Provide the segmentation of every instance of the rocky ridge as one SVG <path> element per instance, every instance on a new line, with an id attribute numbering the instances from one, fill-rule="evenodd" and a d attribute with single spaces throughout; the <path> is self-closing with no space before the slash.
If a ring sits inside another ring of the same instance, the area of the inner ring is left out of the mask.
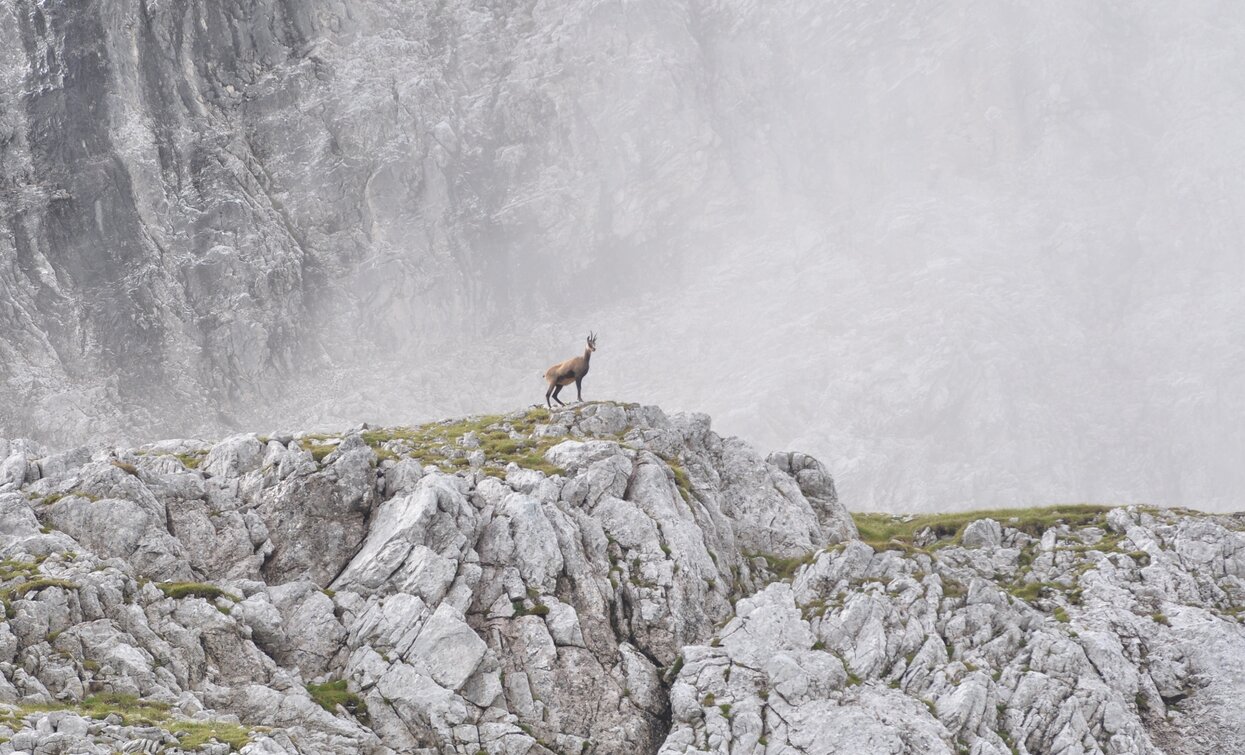
<path id="1" fill-rule="evenodd" d="M 0 753 L 18 752 L 477 753 L 767 752 L 1176 753 L 1223 751 L 1245 733 L 1245 717 L 1234 703 L 1245 690 L 1244 539 L 1239 518 L 1147 509 L 1074 507 L 977 517 L 904 519 L 847 515 L 822 464 L 798 452 L 759 456 L 738 439 L 719 437 L 705 415 L 666 415 L 657 408 L 603 403 L 388 429 L 358 428 L 339 434 L 240 435 L 215 443 L 179 439 L 131 449 L 79 449 L 51 454 L 26 441 L 0 441 L 0 593 L 6 609 L 0 645 Z"/>

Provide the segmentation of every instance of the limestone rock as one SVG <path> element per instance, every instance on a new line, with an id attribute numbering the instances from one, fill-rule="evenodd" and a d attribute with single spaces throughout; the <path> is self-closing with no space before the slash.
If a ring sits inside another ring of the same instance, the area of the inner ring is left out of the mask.
<path id="1" fill-rule="evenodd" d="M 824 466 L 798 453 L 759 456 L 740 441 L 719 437 L 703 415 L 666 415 L 654 407 L 590 404 L 564 410 L 441 423 L 459 435 L 437 439 L 434 429 L 232 438 L 217 444 L 180 440 L 42 464 L 53 457 L 22 444 L 15 451 L 41 470 L 0 492 L 0 590 L 8 615 L 0 625 L 0 706 L 22 714 L 1 716 L 3 751 L 110 753 L 144 741 L 173 747 L 184 718 L 250 733 L 244 753 L 646 753 L 761 752 L 896 753 L 1190 752 L 1238 739 L 1245 726 L 1239 701 L 1245 693 L 1245 537 L 1239 519 L 1129 507 L 1037 525 L 1007 518 L 970 521 L 959 538 L 932 525 L 881 552 L 860 540 Z M 90 718 L 80 701 L 100 692 L 145 700 L 152 725 L 130 725 L 125 715 Z M 469 431 L 486 459 L 470 463 L 459 440 Z"/>

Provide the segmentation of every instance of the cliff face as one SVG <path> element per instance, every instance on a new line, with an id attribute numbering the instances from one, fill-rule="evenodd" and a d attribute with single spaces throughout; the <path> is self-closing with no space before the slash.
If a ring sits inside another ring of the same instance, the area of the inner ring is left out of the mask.
<path id="1" fill-rule="evenodd" d="M 536 400 L 541 370 L 566 356 L 590 328 L 604 334 L 591 396 L 629 396 L 711 411 L 725 427 L 768 444 L 836 454 L 840 482 L 865 509 L 938 508 L 952 501 L 1147 500 L 1229 510 L 1244 484 L 1240 337 L 1245 271 L 1235 230 L 1243 207 L 1245 99 L 1235 78 L 1210 72 L 1245 68 L 1245 12 L 1208 1 L 1093 6 L 1065 1 L 1052 11 L 1017 0 L 980 14 L 931 0 L 908 6 L 814 0 L 531 0 L 8 0 L 0 5 L 0 433 L 65 445 L 103 437 L 141 439 L 370 419 L 408 421 Z"/>
<path id="2" fill-rule="evenodd" d="M 597 257 L 598 250 L 626 251 L 628 275 L 644 276 L 654 230 L 675 241 L 723 182 L 708 167 L 714 140 L 700 92 L 709 72 L 690 67 L 699 56 L 687 6 L 676 3 L 630 4 L 625 11 L 587 4 L 478 7 L 474 3 L 338 2 L 223 2 L 124 0 L 68 4 L 17 0 L 0 9 L 0 344 L 1 426 L 63 441 L 121 429 L 147 434 L 227 425 L 229 413 L 281 395 L 276 384 L 377 347 L 390 356 L 445 344 L 520 312 L 566 312 L 572 283 L 578 298 L 612 290 L 622 273 Z M 616 81 L 598 78 L 617 68 L 631 74 Z M 661 164 L 637 164 L 662 152 Z"/>
<path id="3" fill-rule="evenodd" d="M 654 407 L 592 404 L 548 414 L 542 410 L 395 429 L 366 429 L 335 435 L 237 436 L 215 444 L 186 440 L 113 451 L 78 450 L 49 456 L 23 440 L 0 445 L 0 567 L 7 620 L 0 627 L 0 753 L 71 746 L 86 754 L 141 747 L 210 752 L 237 747 L 246 753 L 835 752 L 1209 752 L 1245 734 L 1241 711 L 1245 541 L 1237 518 L 1137 509 L 1075 509 L 974 521 L 964 530 L 894 521 L 878 536 L 875 519 L 858 532 L 823 465 L 801 454 L 757 455 L 739 441 L 714 434 L 705 416 L 667 416 Z"/>

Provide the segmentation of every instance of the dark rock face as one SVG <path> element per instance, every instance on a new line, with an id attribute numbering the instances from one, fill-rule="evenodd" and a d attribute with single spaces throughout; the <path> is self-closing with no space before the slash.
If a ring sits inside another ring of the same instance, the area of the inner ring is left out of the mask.
<path id="1" fill-rule="evenodd" d="M 0 261 L 6 296 L 6 377 L 25 388 L 32 404 L 17 408 L 13 422 L 53 422 L 44 435 L 75 430 L 80 418 L 62 404 L 78 405 L 87 417 L 105 415 L 97 400 L 136 414 L 137 425 L 155 416 L 175 416 L 178 397 L 212 395 L 224 400 L 264 378 L 292 356 L 291 326 L 304 317 L 305 267 L 311 262 L 271 198 L 245 129 L 246 112 L 228 98 L 246 72 L 276 71 L 305 43 L 311 6 L 300 13 L 277 12 L 271 27 L 251 24 L 239 3 L 94 3 L 58 5 L 20 2 L 0 11 L 0 42 L 8 51 L 3 66 L 0 187 L 6 200 L 0 210 Z M 202 420 L 206 409 L 181 417 L 183 427 Z M 48 396 L 69 389 L 58 404 Z"/>
<path id="2" fill-rule="evenodd" d="M 665 89 L 625 78 L 584 87 L 580 78 L 611 69 L 628 51 L 609 42 L 618 32 L 649 39 L 679 19 L 679 5 L 657 6 L 621 18 L 570 7 L 554 19 L 531 8 L 416 7 L 375 1 L 231 2 L 120 0 L 68 4 L 16 0 L 0 9 L 0 376 L 0 423 L 7 431 L 60 441 L 118 428 L 165 436 L 229 426 L 231 412 L 280 394 L 279 380 L 379 346 L 389 355 L 469 332 L 516 308 L 559 308 L 573 277 L 607 292 L 618 280 L 564 261 L 588 246 L 645 252 L 647 226 L 676 231 L 709 175 L 702 162 L 716 137 L 699 116 L 673 117 L 659 128 L 653 115 L 678 112 L 695 83 L 660 67 Z M 678 58 L 697 55 L 694 36 L 686 29 L 660 43 Z M 671 153 L 662 166 L 628 165 L 659 147 Z M 519 271 L 532 285 L 504 285 Z"/>

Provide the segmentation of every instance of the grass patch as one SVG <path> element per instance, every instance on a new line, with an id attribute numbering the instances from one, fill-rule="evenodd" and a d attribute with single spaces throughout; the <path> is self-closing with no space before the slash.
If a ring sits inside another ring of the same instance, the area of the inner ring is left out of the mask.
<path id="1" fill-rule="evenodd" d="M 194 452 L 190 453 L 173 454 L 187 469 L 193 470 L 198 469 L 201 464 L 206 457 L 206 452 Z"/>
<path id="2" fill-rule="evenodd" d="M 222 597 L 238 603 L 240 598 L 216 586 L 204 583 L 182 582 L 157 583 L 157 586 L 168 598 L 179 599 L 190 597 L 197 597 L 212 601 Z"/>
<path id="3" fill-rule="evenodd" d="M 40 577 L 17 585 L 0 592 L 7 599 L 18 599 L 29 593 L 52 587 L 70 590 L 78 590 L 78 585 L 68 580 L 44 577 Z"/>
<path id="4" fill-rule="evenodd" d="M 366 703 L 360 696 L 348 690 L 346 680 L 336 680 L 317 685 L 313 684 L 305 687 L 314 701 L 328 712 L 335 713 L 339 705 L 362 722 L 366 723 L 369 719 Z"/>
<path id="5" fill-rule="evenodd" d="M 661 675 L 663 679 L 667 684 L 672 683 L 684 666 L 684 659 L 681 653 L 671 665 Z"/>
<path id="6" fill-rule="evenodd" d="M 1044 591 L 1051 590 L 1059 590 L 1063 587 L 1057 583 L 1046 581 L 1036 581 L 1018 585 L 1014 585 L 1007 588 L 1008 592 L 1014 597 L 1020 600 L 1030 603 L 1040 598 Z"/>
<path id="7" fill-rule="evenodd" d="M 213 741 L 229 745 L 232 751 L 239 751 L 250 742 L 252 731 L 240 725 L 213 721 L 178 721 L 170 723 L 169 727 L 177 738 L 182 749 L 195 750 Z"/>
<path id="8" fill-rule="evenodd" d="M 39 562 L 31 562 L 19 561 L 12 559 L 4 559 L 0 564 L 0 581 L 6 581 L 19 578 L 29 579 L 38 574 Z"/>
<path id="9" fill-rule="evenodd" d="M 534 601 L 535 604 L 530 608 L 526 606 L 524 600 L 517 599 L 512 602 L 512 607 L 514 611 L 514 618 L 530 615 L 542 617 L 546 616 L 550 613 L 548 606 L 542 603 Z"/>
<path id="10" fill-rule="evenodd" d="M 690 504 L 692 496 L 692 487 L 690 478 L 685 468 L 678 460 L 666 459 L 666 462 L 674 477 L 676 485 L 682 498 Z"/>
<path id="11" fill-rule="evenodd" d="M 319 434 L 308 434 L 294 441 L 303 450 L 310 454 L 315 462 L 319 465 L 330 454 L 338 448 L 341 440 L 334 436 Z"/>
<path id="12" fill-rule="evenodd" d="M 109 693 L 90 696 L 77 703 L 38 703 L 21 706 L 16 716 L 20 718 L 33 713 L 67 710 L 73 711 L 84 717 L 99 720 L 115 714 L 121 718 L 123 725 L 159 725 L 168 719 L 169 706 L 162 703 L 144 701 L 132 695 Z"/>
<path id="13" fill-rule="evenodd" d="M 476 447 L 484 454 L 485 464 L 481 472 L 504 479 L 506 466 L 510 463 L 551 476 L 565 473 L 562 469 L 544 459 L 545 451 L 566 438 L 531 436 L 538 424 L 548 423 L 550 413 L 541 407 L 518 415 L 483 415 L 448 421 L 435 422 L 413 427 L 384 428 L 366 431 L 360 437 L 382 459 L 412 458 L 426 465 L 434 465 L 448 470 L 465 469 L 471 465 L 465 455 L 476 449 L 464 448 L 461 441 L 468 433 L 473 433 L 478 443 Z"/>
<path id="14" fill-rule="evenodd" d="M 71 711 L 83 717 L 100 720 L 116 714 L 125 726 L 154 726 L 168 731 L 178 738 L 181 749 L 194 750 L 213 740 L 229 745 L 232 751 L 238 751 L 250 741 L 252 730 L 240 725 L 216 721 L 194 721 L 175 718 L 170 715 L 168 704 L 142 700 L 132 695 L 110 693 L 89 696 L 78 702 L 63 702 L 23 705 L 17 710 L 3 716 L 4 723 L 16 729 L 22 728 L 20 719 L 35 713 L 59 711 Z"/>
<path id="15" fill-rule="evenodd" d="M 898 517 L 881 513 L 853 512 L 852 516 L 862 540 L 876 550 L 908 550 L 916 547 L 913 542 L 917 534 L 929 528 L 935 539 L 934 547 L 959 543 L 968 524 L 981 519 L 990 518 L 999 521 L 1003 526 L 1019 530 L 1033 537 L 1040 537 L 1047 529 L 1062 524 L 1077 526 L 1102 523 L 1109 506 L 1079 504 L 1028 508 L 986 510 Z"/>
<path id="16" fill-rule="evenodd" d="M 784 557 L 766 553 L 752 552 L 744 552 L 746 558 L 762 558 L 766 563 L 768 570 L 781 580 L 791 580 L 799 568 L 813 562 L 815 554 L 811 552 L 798 556 L 790 557 Z"/>

